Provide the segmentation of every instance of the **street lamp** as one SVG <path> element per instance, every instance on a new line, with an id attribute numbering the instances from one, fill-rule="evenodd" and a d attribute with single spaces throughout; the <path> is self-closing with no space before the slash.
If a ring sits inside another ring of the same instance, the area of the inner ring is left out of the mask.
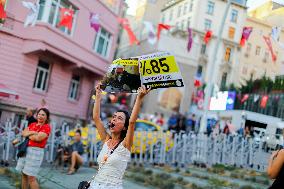
<path id="1" fill-rule="evenodd" d="M 212 78 L 210 79 L 208 79 L 208 83 L 205 89 L 204 111 L 204 113 L 201 120 L 200 128 L 200 132 L 204 132 L 206 130 L 207 122 L 207 118 L 209 106 L 209 101 L 212 95 L 214 84 L 216 82 L 217 72 L 218 71 L 217 68 L 219 66 L 216 66 L 217 59 L 217 55 L 221 41 L 222 35 L 224 29 L 225 23 L 229 10 L 232 0 L 228 0 L 221 24 L 217 38 L 217 44 L 215 49 L 214 47 L 213 59 L 211 67 L 213 69 L 207 69 L 207 76 L 209 70 L 212 70 L 212 74 L 211 72 Z"/>

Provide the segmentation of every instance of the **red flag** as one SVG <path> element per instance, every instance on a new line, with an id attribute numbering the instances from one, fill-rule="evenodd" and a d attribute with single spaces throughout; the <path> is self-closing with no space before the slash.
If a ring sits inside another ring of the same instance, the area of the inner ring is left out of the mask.
<path id="1" fill-rule="evenodd" d="M 158 24 L 157 37 L 159 41 L 160 37 L 160 34 L 162 30 L 163 29 L 168 30 L 172 27 L 169 25 L 163 24 L 159 23 L 161 24 Z"/>
<path id="2" fill-rule="evenodd" d="M 64 26 L 68 28 L 71 32 L 73 20 L 74 11 L 72 9 L 62 8 L 60 10 L 60 21 L 58 25 L 60 28 L 60 26 Z"/>
<path id="3" fill-rule="evenodd" d="M 6 17 L 6 13 L 4 9 L 4 4 L 0 3 L 0 19 L 5 19 Z"/>
<path id="4" fill-rule="evenodd" d="M 204 37 L 204 41 L 206 45 L 207 44 L 211 38 L 212 36 L 212 31 L 210 30 L 208 30 L 205 35 Z"/>
<path id="5" fill-rule="evenodd" d="M 243 28 L 242 37 L 240 41 L 240 45 L 243 46 L 245 45 L 245 43 L 248 39 L 252 31 L 252 27 L 245 27 Z"/>
<path id="6" fill-rule="evenodd" d="M 241 100 L 241 103 L 244 103 L 249 97 L 248 93 L 247 95 L 246 93 Z"/>
<path id="7" fill-rule="evenodd" d="M 130 46 L 131 45 L 133 45 L 135 43 L 137 46 L 139 43 L 139 42 L 131 28 L 129 24 L 129 23 L 128 19 L 124 18 L 118 18 L 118 21 L 126 31 L 128 35 L 129 39 Z"/>
<path id="8" fill-rule="evenodd" d="M 266 108 L 267 103 L 268 101 L 268 97 L 269 99 L 268 95 L 264 95 L 261 100 L 260 105 L 261 108 Z"/>
<path id="9" fill-rule="evenodd" d="M 273 51 L 272 44 L 270 38 L 270 37 L 263 36 L 264 39 L 267 45 L 268 46 L 271 53 L 272 58 L 273 62 L 275 62 L 277 58 Z"/>

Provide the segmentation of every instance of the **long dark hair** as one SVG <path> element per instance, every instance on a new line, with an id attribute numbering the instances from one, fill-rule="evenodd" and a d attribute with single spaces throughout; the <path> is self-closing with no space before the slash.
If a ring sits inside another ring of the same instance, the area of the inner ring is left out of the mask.
<path id="1" fill-rule="evenodd" d="M 130 116 L 128 112 L 124 110 L 119 110 L 116 112 L 121 112 L 125 114 L 125 123 L 124 124 L 125 130 L 122 130 L 121 133 L 120 137 L 122 141 L 126 136 L 127 132 L 128 129 Z"/>
<path id="2" fill-rule="evenodd" d="M 41 108 L 37 110 L 37 114 L 35 115 L 38 115 L 40 111 L 44 111 L 47 117 L 45 124 L 46 122 L 46 124 L 49 123 L 50 115 L 50 113 L 48 109 L 46 108 Z"/>

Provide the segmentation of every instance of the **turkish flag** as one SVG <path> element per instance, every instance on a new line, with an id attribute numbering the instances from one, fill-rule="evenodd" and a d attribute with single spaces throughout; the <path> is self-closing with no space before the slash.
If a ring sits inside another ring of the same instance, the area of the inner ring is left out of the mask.
<path id="1" fill-rule="evenodd" d="M 275 54 L 273 50 L 272 45 L 270 38 L 270 37 L 263 36 L 264 39 L 271 53 L 272 59 L 274 63 L 277 59 L 277 56 Z"/>
<path id="2" fill-rule="evenodd" d="M 58 25 L 59 27 L 62 26 L 67 27 L 71 32 L 73 20 L 74 11 L 71 9 L 65 8 L 61 8 L 60 11 L 60 21 Z"/>
<path id="3" fill-rule="evenodd" d="M 7 17 L 6 14 L 5 10 L 4 9 L 4 5 L 0 3 L 0 19 L 5 19 Z"/>
<path id="4" fill-rule="evenodd" d="M 206 43 L 207 45 L 212 36 L 212 31 L 210 30 L 208 30 L 205 35 L 204 38 L 205 45 Z"/>
<path id="5" fill-rule="evenodd" d="M 264 95 L 261 99 L 260 106 L 262 108 L 266 108 L 267 103 L 268 101 L 268 97 L 269 99 L 268 95 Z"/>
<path id="6" fill-rule="evenodd" d="M 168 30 L 172 27 L 169 25 L 163 24 L 159 23 L 161 24 L 158 24 L 157 37 L 159 41 L 160 37 L 160 34 L 162 30 L 163 29 Z"/>
<path id="7" fill-rule="evenodd" d="M 139 41 L 135 35 L 133 31 L 130 26 L 129 22 L 127 18 L 117 18 L 119 23 L 120 23 L 124 30 L 126 30 L 126 31 L 128 35 L 130 45 L 137 44 L 135 45 L 139 45 L 140 42 Z"/>
<path id="8" fill-rule="evenodd" d="M 248 93 L 247 95 L 246 93 L 241 100 L 241 103 L 244 103 L 249 97 Z"/>

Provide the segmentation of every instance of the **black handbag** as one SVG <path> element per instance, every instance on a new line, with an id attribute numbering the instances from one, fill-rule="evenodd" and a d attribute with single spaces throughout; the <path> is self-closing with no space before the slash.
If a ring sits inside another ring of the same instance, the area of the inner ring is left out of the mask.
<path id="1" fill-rule="evenodd" d="M 94 175 L 90 181 L 81 181 L 79 184 L 78 189 L 88 189 L 89 188 L 91 183 L 95 176 Z M 114 151 L 119 145 L 122 141 L 120 141 L 110 152 L 110 156 Z"/>
<path id="2" fill-rule="evenodd" d="M 18 150 L 17 157 L 20 158 L 25 156 L 27 152 L 28 142 L 29 142 L 29 138 L 27 136 L 23 142 L 19 144 L 17 148 L 18 148 Z"/>
<path id="3" fill-rule="evenodd" d="M 90 181 L 83 181 L 79 183 L 78 189 L 88 189 L 90 186 Z"/>

